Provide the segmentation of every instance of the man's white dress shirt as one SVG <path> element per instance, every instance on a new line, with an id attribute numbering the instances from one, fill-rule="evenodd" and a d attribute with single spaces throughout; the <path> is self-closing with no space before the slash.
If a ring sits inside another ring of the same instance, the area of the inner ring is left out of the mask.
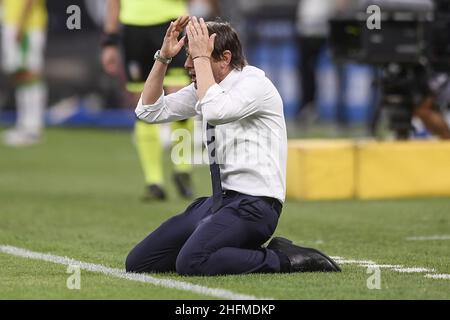
<path id="1" fill-rule="evenodd" d="M 285 202 L 286 178 L 287 142 L 286 128 L 283 110 L 283 103 L 278 91 L 262 70 L 252 66 L 245 66 L 242 71 L 232 70 L 223 81 L 210 87 L 203 99 L 199 102 L 194 83 L 168 96 L 163 95 L 152 105 L 143 105 L 141 98 L 135 111 L 138 118 L 150 123 L 161 123 L 181 120 L 200 115 L 202 119 L 203 129 L 203 139 L 206 143 L 206 122 L 215 126 L 216 144 L 216 157 L 220 167 L 222 188 L 226 190 L 232 190 L 250 195 L 272 197 Z"/>

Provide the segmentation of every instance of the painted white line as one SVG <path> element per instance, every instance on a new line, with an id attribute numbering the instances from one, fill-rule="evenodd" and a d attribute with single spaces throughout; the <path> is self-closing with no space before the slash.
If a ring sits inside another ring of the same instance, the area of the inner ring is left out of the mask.
<path id="1" fill-rule="evenodd" d="M 431 236 L 418 236 L 410 237 L 406 238 L 406 240 L 411 241 L 424 241 L 443 240 L 450 240 L 450 235 L 435 235 Z"/>
<path id="2" fill-rule="evenodd" d="M 382 264 L 375 264 L 377 263 L 370 264 L 366 264 L 362 263 L 364 264 L 359 264 L 359 266 L 364 267 L 380 268 L 393 269 L 400 269 L 404 267 L 402 265 L 398 265 Z"/>
<path id="3" fill-rule="evenodd" d="M 339 264 L 353 264 L 357 265 L 361 267 L 372 268 L 384 268 L 392 270 L 397 272 L 404 273 L 433 273 L 437 271 L 434 269 L 419 267 L 406 267 L 402 265 L 381 264 L 377 264 L 376 262 L 369 260 L 364 260 L 346 259 L 342 257 L 334 256 L 333 259 Z M 450 275 L 439 275 L 444 277 L 442 278 L 446 279 L 445 277 Z M 424 276 L 429 278 L 430 274 Z"/>
<path id="4" fill-rule="evenodd" d="M 177 280 L 158 278 L 153 277 L 148 275 L 132 273 L 128 273 L 120 269 L 111 268 L 101 265 L 78 261 L 71 258 L 35 252 L 24 249 L 6 245 L 0 245 L 0 252 L 16 256 L 38 260 L 41 260 L 53 263 L 65 265 L 77 265 L 81 269 L 92 272 L 100 273 L 111 276 L 128 280 L 147 283 L 154 285 L 172 289 L 176 289 L 213 297 L 221 299 L 240 300 L 272 300 L 272 298 L 264 298 L 236 293 L 228 290 L 217 288 L 211 288 Z"/>
<path id="5" fill-rule="evenodd" d="M 370 260 L 363 260 L 345 259 L 343 258 L 331 257 L 336 260 L 337 263 L 344 264 L 357 264 L 366 265 L 364 264 L 371 265 L 376 264 L 376 263 Z"/>
<path id="6" fill-rule="evenodd" d="M 426 278 L 439 279 L 443 279 L 450 280 L 450 274 L 426 274 L 425 276 Z"/>
<path id="7" fill-rule="evenodd" d="M 405 273 L 424 273 L 435 272 L 435 269 L 424 268 L 420 267 L 410 267 L 406 268 L 393 268 L 393 270 L 398 272 Z"/>
<path id="8" fill-rule="evenodd" d="M 332 259 L 337 260 L 344 260 L 345 258 L 338 256 L 330 256 Z"/>
<path id="9" fill-rule="evenodd" d="M 359 266 L 363 267 L 382 268 L 391 269 L 398 272 L 407 273 L 431 272 L 436 272 L 434 271 L 436 270 L 427 268 L 419 267 L 404 267 L 403 265 L 381 264 L 377 264 L 376 262 L 369 260 L 363 260 L 345 259 L 341 257 L 332 257 L 337 263 L 342 264 L 355 264 Z"/>
<path id="10" fill-rule="evenodd" d="M 297 245 L 301 246 L 305 246 L 305 244 L 324 244 L 324 241 L 319 239 L 320 240 L 305 240 L 295 241 L 294 244 Z"/>
<path id="11" fill-rule="evenodd" d="M 384 264 L 379 264 L 371 260 L 364 260 L 348 259 L 343 257 L 337 256 L 329 256 L 333 259 L 339 264 L 346 265 L 344 264 L 356 265 L 360 267 L 369 268 L 383 268 L 391 270 L 396 272 L 403 273 L 429 273 L 425 275 L 426 278 L 443 279 L 450 279 L 450 274 L 431 274 L 438 272 L 432 268 L 417 267 L 415 266 L 411 267 L 407 267 L 402 265 Z M 427 236 L 405 238 L 408 240 L 445 240 L 450 239 L 450 235 L 435 235 L 431 236 Z"/>
<path id="12" fill-rule="evenodd" d="M 342 260 L 342 263 L 346 264 L 350 264 L 367 265 L 376 265 L 376 263 L 370 260 L 356 260 L 351 259 L 347 260 Z"/>

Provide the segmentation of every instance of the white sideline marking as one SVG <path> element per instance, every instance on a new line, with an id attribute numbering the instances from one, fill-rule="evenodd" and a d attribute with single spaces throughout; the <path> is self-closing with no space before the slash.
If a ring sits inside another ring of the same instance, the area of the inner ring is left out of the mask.
<path id="1" fill-rule="evenodd" d="M 356 265 L 360 267 L 371 268 L 383 268 L 391 270 L 396 272 L 403 273 L 428 273 L 423 276 L 427 278 L 440 279 L 450 279 L 450 274 L 432 274 L 438 272 L 432 268 L 417 267 L 415 266 L 411 267 L 407 267 L 402 265 L 384 264 L 379 264 L 371 260 L 364 260 L 348 259 L 343 257 L 337 256 L 329 256 L 333 259 L 339 264 L 351 264 Z M 444 240 L 450 239 L 450 235 L 433 235 L 435 236 L 423 237 L 415 237 L 407 238 L 407 240 Z M 296 244 L 301 241 L 295 241 Z"/>
<path id="2" fill-rule="evenodd" d="M 355 264 L 362 267 L 384 268 L 391 269 L 399 269 L 395 271 L 397 271 L 404 267 L 401 265 L 381 264 L 377 264 L 376 262 L 369 260 L 362 260 L 346 259 L 339 257 L 332 257 L 337 263 L 342 264 Z M 426 272 L 430 272 L 428 269 Z"/>
<path id="3" fill-rule="evenodd" d="M 35 252 L 24 249 L 6 245 L 0 245 L 0 252 L 16 256 L 39 260 L 65 265 L 77 265 L 81 269 L 133 281 L 148 283 L 158 286 L 174 289 L 182 290 L 222 299 L 239 300 L 272 300 L 272 298 L 260 298 L 250 295 L 239 294 L 228 290 L 216 288 L 211 288 L 177 280 L 156 278 L 148 275 L 133 273 L 128 273 L 120 269 L 111 268 L 101 265 L 78 261 L 71 258 Z"/>
<path id="4" fill-rule="evenodd" d="M 308 244 L 308 243 L 311 244 L 324 244 L 324 241 L 320 239 L 316 240 L 303 240 L 295 241 L 294 244 L 301 246 L 305 244 L 305 243 Z"/>
<path id="5" fill-rule="evenodd" d="M 424 268 L 420 267 L 409 267 L 404 268 L 393 268 L 393 270 L 398 272 L 405 273 L 422 273 L 435 272 L 435 269 Z"/>
<path id="6" fill-rule="evenodd" d="M 361 263 L 357 265 L 361 266 L 359 267 L 364 267 L 368 268 L 368 267 L 384 269 L 399 269 L 403 268 L 403 266 L 398 264 L 387 264 L 369 263 Z"/>
<path id="7" fill-rule="evenodd" d="M 400 269 L 404 267 L 401 265 L 397 265 L 383 264 L 371 263 L 373 264 L 368 264 L 362 263 L 364 264 L 359 264 L 359 266 L 364 267 L 380 268 L 393 269 Z"/>
<path id="8" fill-rule="evenodd" d="M 339 264 L 355 264 L 362 267 L 383 268 L 390 269 L 397 272 L 404 273 L 433 273 L 437 271 L 434 269 L 419 267 L 405 267 L 402 265 L 380 264 L 370 260 L 362 260 L 346 259 L 338 256 L 334 256 L 333 259 Z M 450 275 L 434 275 L 428 274 L 424 276 L 428 278 L 445 279 L 450 279 Z M 430 277 L 432 276 L 438 276 L 436 277 Z"/>
<path id="9" fill-rule="evenodd" d="M 406 240 L 411 241 L 421 241 L 440 240 L 450 240 L 450 235 L 435 235 L 431 236 L 418 236 L 410 237 L 406 238 Z"/>
<path id="10" fill-rule="evenodd" d="M 450 274 L 426 274 L 425 276 L 426 278 L 439 279 L 446 279 L 450 280 Z"/>
<path id="11" fill-rule="evenodd" d="M 336 262 L 343 264 L 352 264 L 369 265 L 373 265 L 376 263 L 370 260 L 362 260 L 346 259 L 339 257 L 331 257 L 336 260 Z"/>

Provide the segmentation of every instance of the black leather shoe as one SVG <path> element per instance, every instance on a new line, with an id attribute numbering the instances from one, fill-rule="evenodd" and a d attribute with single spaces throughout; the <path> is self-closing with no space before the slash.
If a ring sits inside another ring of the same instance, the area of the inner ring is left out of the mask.
<path id="1" fill-rule="evenodd" d="M 289 272 L 340 272 L 341 270 L 337 263 L 329 257 L 316 249 L 301 247 L 293 244 L 290 240 L 280 237 L 274 237 L 267 246 L 268 249 L 277 250 L 288 257 L 290 264 L 290 268 Z"/>
<path id="2" fill-rule="evenodd" d="M 146 187 L 146 191 L 143 197 L 142 196 L 142 201 L 146 202 L 157 201 L 162 201 L 166 200 L 166 194 L 164 190 L 161 186 L 156 184 L 151 184 L 153 185 L 149 185 Z"/>
<path id="3" fill-rule="evenodd" d="M 193 197 L 193 192 L 192 187 L 191 176 L 189 173 L 181 172 L 176 172 L 178 173 L 174 173 L 173 178 L 178 191 L 180 195 L 184 198 L 188 199 L 192 199 Z"/>

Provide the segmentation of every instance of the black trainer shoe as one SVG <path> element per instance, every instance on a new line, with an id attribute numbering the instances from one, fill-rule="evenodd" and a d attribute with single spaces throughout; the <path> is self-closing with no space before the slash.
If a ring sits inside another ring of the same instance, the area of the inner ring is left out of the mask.
<path id="1" fill-rule="evenodd" d="M 173 178 L 178 191 L 181 196 L 187 199 L 189 199 L 193 198 L 193 193 L 191 180 L 191 176 L 189 173 L 183 172 L 176 172 L 178 173 L 174 173 Z"/>
<path id="2" fill-rule="evenodd" d="M 290 240 L 280 237 L 275 237 L 270 242 L 266 248 L 278 251 L 288 257 L 290 264 L 290 268 L 289 272 L 340 272 L 341 270 L 337 263 L 329 257 L 316 249 L 301 247 L 293 244 Z"/>
<path id="3" fill-rule="evenodd" d="M 151 184 L 153 185 L 149 185 L 146 187 L 146 191 L 142 199 L 144 201 L 162 201 L 166 200 L 166 194 L 164 190 L 161 186 L 156 184 Z"/>

